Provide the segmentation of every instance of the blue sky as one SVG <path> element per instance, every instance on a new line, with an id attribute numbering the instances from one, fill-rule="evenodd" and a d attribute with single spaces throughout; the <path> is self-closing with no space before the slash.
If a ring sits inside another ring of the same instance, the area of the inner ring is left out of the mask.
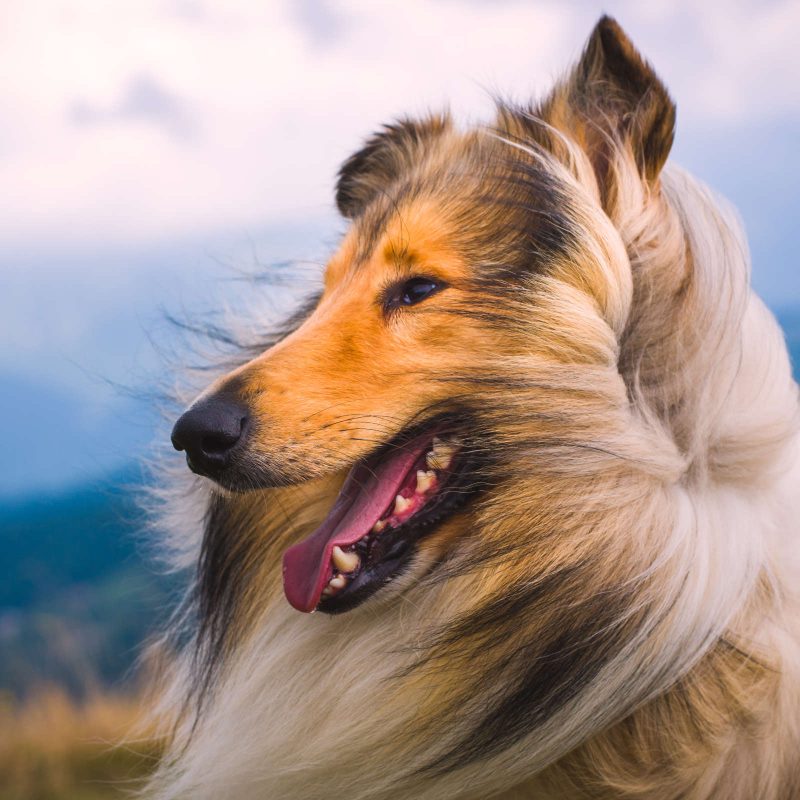
<path id="1" fill-rule="evenodd" d="M 393 3 L 352 0 L 197 1 L 9 0 L 0 7 L 0 183 L 4 191 L 0 231 L 0 435 L 19 455 L 0 471 L 5 493 L 83 479 L 129 459 L 151 433 L 148 401 L 130 401 L 115 384 L 146 389 L 165 374 L 155 350 L 170 345 L 170 330 L 159 322 L 160 309 L 191 313 L 221 305 L 238 291 L 227 270 L 292 257 L 320 264 L 340 228 L 332 208 L 332 185 L 337 166 L 373 128 L 399 114 L 448 105 L 464 121 L 488 118 L 490 90 L 522 99 L 542 91 L 572 62 L 601 11 L 614 13 L 667 83 L 679 106 L 675 159 L 728 196 L 742 213 L 754 255 L 754 285 L 774 307 L 800 306 L 800 193 L 800 94 L 795 90 L 800 77 L 799 0 L 740 1 L 542 2 L 527 0 L 409 0 Z"/>

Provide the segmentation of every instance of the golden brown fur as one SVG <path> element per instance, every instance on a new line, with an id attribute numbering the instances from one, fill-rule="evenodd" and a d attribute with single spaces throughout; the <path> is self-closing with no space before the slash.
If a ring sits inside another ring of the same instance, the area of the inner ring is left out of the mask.
<path id="1" fill-rule="evenodd" d="M 198 478 L 188 490 L 196 522 L 176 513 L 183 562 L 199 564 L 186 609 L 190 635 L 173 665 L 162 707 L 175 724 L 173 751 L 150 788 L 154 797 L 319 798 L 595 798 L 785 800 L 800 796 L 800 606 L 798 602 L 798 398 L 779 328 L 748 286 L 746 254 L 735 223 L 715 198 L 680 171 L 662 171 L 673 137 L 674 105 L 659 81 L 613 20 L 602 19 L 577 67 L 540 105 L 525 109 L 500 104 L 495 125 L 461 133 L 445 116 L 388 126 L 343 166 L 336 201 L 352 225 L 327 267 L 323 293 L 276 343 L 220 377 L 208 392 L 235 391 L 257 416 L 252 472 L 295 485 L 232 494 L 215 490 Z M 348 467 L 407 426 L 443 409 L 463 420 L 463 446 L 484 459 L 481 493 L 422 542 L 410 569 L 366 604 L 341 616 L 301 615 L 288 607 L 281 591 L 280 554 L 323 520 Z M 387 317 L 377 300 L 388 283 L 422 272 L 448 285 L 432 302 Z"/>

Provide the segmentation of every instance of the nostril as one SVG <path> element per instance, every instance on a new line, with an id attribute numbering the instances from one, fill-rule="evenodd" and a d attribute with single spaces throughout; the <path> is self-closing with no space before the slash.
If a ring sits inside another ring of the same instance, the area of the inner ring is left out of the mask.
<path id="1" fill-rule="evenodd" d="M 223 432 L 215 432 L 202 437 L 201 444 L 202 451 L 207 455 L 222 456 L 236 444 L 241 434 L 237 433 L 235 435 Z"/>

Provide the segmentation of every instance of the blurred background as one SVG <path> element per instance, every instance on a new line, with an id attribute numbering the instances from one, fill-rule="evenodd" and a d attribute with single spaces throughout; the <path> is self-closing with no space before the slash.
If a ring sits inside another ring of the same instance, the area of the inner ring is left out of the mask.
<path id="1" fill-rule="evenodd" d="M 111 781 L 123 778 L 129 789 L 157 751 L 145 742 L 116 743 L 139 714 L 134 663 L 145 636 L 167 615 L 177 582 L 162 575 L 153 559 L 135 498 L 145 480 L 142 462 L 170 428 L 159 415 L 158 394 L 173 383 L 184 344 L 168 317 L 203 321 L 257 292 L 279 309 L 288 302 L 268 285 L 236 279 L 271 264 L 298 263 L 295 283 L 314 282 L 341 229 L 332 204 L 335 170 L 369 132 L 394 116 L 447 106 L 463 121 L 489 119 L 493 91 L 521 100 L 542 92 L 575 59 L 601 11 L 615 15 L 666 82 L 678 104 L 678 133 L 672 157 L 732 200 L 744 219 L 753 256 L 753 283 L 782 321 L 797 365 L 800 358 L 800 185 L 799 0 L 610 0 L 604 3 L 527 0 L 262 0 L 130 0 L 4 0 L 0 5 L 0 346 L 0 471 L 0 799 L 116 797 Z"/>

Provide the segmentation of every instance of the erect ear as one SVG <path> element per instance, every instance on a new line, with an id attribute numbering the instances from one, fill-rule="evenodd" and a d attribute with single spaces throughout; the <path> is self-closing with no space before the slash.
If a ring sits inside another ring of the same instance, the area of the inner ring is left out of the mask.
<path id="1" fill-rule="evenodd" d="M 339 170 L 336 192 L 336 203 L 343 216 L 350 218 L 357 217 L 373 199 L 401 176 L 403 172 L 422 156 L 424 149 L 430 142 L 443 134 L 450 126 L 449 116 L 438 115 L 417 121 L 403 119 L 385 126 L 367 140 L 363 148 L 348 158 Z"/>
<path id="2" fill-rule="evenodd" d="M 534 124 L 537 118 L 575 140 L 583 147 L 593 165 L 602 197 L 606 202 L 613 193 L 612 163 L 615 149 L 622 147 L 630 150 L 643 180 L 651 183 L 655 182 L 669 154 L 674 136 L 675 106 L 663 84 L 614 19 L 604 15 L 596 25 L 576 66 L 541 105 L 530 110 L 527 134 L 558 155 L 558 137 L 541 124 Z M 513 119 L 514 113 L 501 110 L 501 122 L 509 133 L 520 135 L 521 118 Z"/>

